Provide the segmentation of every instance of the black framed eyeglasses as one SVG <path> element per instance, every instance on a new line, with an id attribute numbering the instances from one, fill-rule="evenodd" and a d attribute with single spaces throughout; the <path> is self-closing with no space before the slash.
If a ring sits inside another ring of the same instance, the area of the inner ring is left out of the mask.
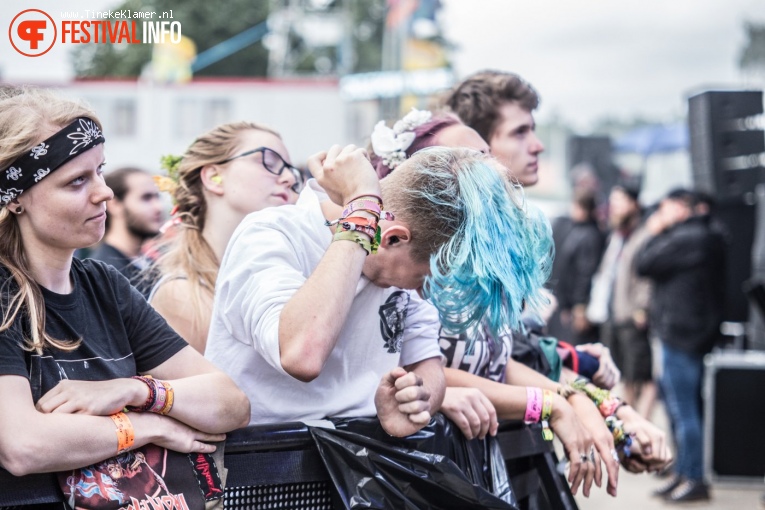
<path id="1" fill-rule="evenodd" d="M 219 164 L 227 163 L 235 159 L 248 156 L 254 154 L 261 153 L 262 163 L 265 169 L 273 175 L 280 176 L 286 168 L 289 170 L 295 179 L 295 183 L 291 188 L 294 192 L 299 193 L 303 188 L 305 183 L 305 179 L 301 170 L 285 161 L 278 152 L 266 147 L 260 147 L 231 157 L 218 163 Z"/>

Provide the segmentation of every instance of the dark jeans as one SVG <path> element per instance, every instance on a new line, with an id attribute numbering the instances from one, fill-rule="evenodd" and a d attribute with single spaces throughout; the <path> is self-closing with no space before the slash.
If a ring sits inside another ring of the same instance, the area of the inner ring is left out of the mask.
<path id="1" fill-rule="evenodd" d="M 662 342 L 663 358 L 663 373 L 661 382 L 668 411 L 672 420 L 677 444 L 677 457 L 674 469 L 676 473 L 692 480 L 703 481 L 703 439 L 702 430 L 701 387 L 703 372 L 703 356 L 675 349 Z"/>

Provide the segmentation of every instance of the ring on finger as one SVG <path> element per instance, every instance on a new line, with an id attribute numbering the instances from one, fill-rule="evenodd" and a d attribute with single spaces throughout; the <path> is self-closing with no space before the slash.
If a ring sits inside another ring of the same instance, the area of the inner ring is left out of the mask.
<path id="1" fill-rule="evenodd" d="M 588 461 L 588 457 L 587 455 L 583 453 L 584 454 L 580 454 L 580 459 L 581 461 L 586 463 Z"/>
<path id="2" fill-rule="evenodd" d="M 596 454 L 594 445 L 590 447 L 589 454 L 589 460 L 594 463 L 595 463 L 595 454 Z"/>
<path id="3" fill-rule="evenodd" d="M 612 449 L 610 452 L 615 462 L 619 462 L 619 458 L 618 453 L 616 449 Z"/>

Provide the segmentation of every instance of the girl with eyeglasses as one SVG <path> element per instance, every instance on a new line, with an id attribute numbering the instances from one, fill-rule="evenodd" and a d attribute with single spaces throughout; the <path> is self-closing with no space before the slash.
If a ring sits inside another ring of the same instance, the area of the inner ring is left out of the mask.
<path id="1" fill-rule="evenodd" d="M 173 183 L 170 190 L 176 205 L 176 213 L 171 230 L 167 232 L 158 249 L 161 254 L 152 270 L 152 277 L 158 278 L 149 298 L 150 303 L 182 337 L 200 352 L 204 353 L 212 310 L 215 283 L 221 259 L 232 233 L 246 215 L 265 208 L 294 203 L 304 183 L 302 172 L 290 164 L 289 154 L 280 136 L 276 131 L 258 124 L 243 121 L 221 125 L 198 137 L 182 156 L 169 164 Z"/>

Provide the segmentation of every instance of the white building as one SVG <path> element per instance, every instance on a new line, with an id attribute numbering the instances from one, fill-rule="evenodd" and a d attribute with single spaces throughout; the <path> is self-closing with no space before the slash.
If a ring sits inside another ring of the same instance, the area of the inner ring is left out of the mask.
<path id="1" fill-rule="evenodd" d="M 357 140 L 345 127 L 356 124 L 347 118 L 348 108 L 341 98 L 336 80 L 292 79 L 286 80 L 218 79 L 196 81 L 181 85 L 160 85 L 131 80 L 90 80 L 52 86 L 68 96 L 83 99 L 94 108 L 103 124 L 106 140 L 107 170 L 127 165 L 142 167 L 153 172 L 159 172 L 159 158 L 166 154 L 182 154 L 195 137 L 221 123 L 244 120 L 265 124 L 280 132 L 294 164 L 302 166 L 311 154 L 328 148 L 333 144 L 345 144 Z"/>

